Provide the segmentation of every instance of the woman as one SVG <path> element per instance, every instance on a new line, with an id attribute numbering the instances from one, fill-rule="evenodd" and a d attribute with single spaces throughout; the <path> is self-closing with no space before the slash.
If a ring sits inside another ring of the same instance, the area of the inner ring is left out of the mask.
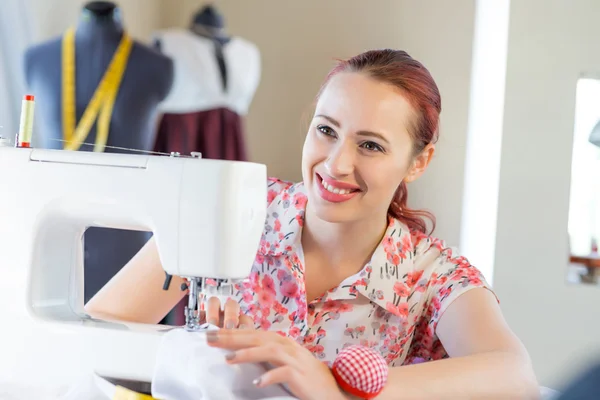
<path id="1" fill-rule="evenodd" d="M 391 367 L 387 385 L 379 399 L 537 398 L 539 392 L 527 352 L 505 323 L 496 298 L 481 273 L 464 258 L 427 233 L 426 217 L 435 220 L 428 213 L 407 207 L 407 183 L 413 182 L 425 171 L 434 154 L 441 108 L 440 92 L 428 71 L 403 51 L 372 50 L 340 63 L 332 70 L 318 94 L 315 113 L 304 143 L 302 162 L 303 183 L 294 184 L 270 178 L 266 226 L 248 284 L 238 287 L 237 298 L 228 300 L 223 315 L 219 315 L 219 300 L 210 299 L 206 320 L 226 328 L 208 336 L 211 345 L 231 350 L 230 363 L 269 362 L 277 365 L 256 383 L 261 386 L 285 382 L 299 399 L 345 399 L 328 368 L 344 345 L 361 344 L 378 350 Z M 182 298 L 175 282 L 171 291 L 161 291 L 164 274 L 161 267 L 152 240 L 86 307 L 91 314 L 127 320 L 156 323 Z M 253 326 L 257 329 L 230 329 Z"/>

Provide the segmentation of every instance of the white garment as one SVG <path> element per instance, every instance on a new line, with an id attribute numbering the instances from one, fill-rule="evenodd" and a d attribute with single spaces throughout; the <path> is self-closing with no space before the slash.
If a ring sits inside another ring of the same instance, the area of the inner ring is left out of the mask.
<path id="1" fill-rule="evenodd" d="M 91 373 L 80 380 L 64 387 L 51 389 L 42 387 L 36 387 L 35 384 L 20 387 L 9 383 L 0 382 L 0 400 L 29 400 L 33 399 L 54 400 L 110 400 L 115 398 L 115 394 L 117 390 L 116 386 L 95 373 Z"/>
<path id="2" fill-rule="evenodd" d="M 261 64 L 260 53 L 256 45 L 249 41 L 239 37 L 232 37 L 230 41 L 223 46 L 223 56 L 227 73 L 227 90 L 223 90 L 221 74 L 215 52 L 215 45 L 210 39 L 202 37 L 186 29 L 176 28 L 171 28 L 154 33 L 154 39 L 160 40 L 161 52 L 170 57 L 174 64 L 174 81 L 169 95 L 159 106 L 161 112 L 178 114 L 211 110 L 222 107 L 227 108 L 242 116 L 246 115 L 259 83 L 261 75 Z"/>
<path id="3" fill-rule="evenodd" d="M 267 370 L 259 364 L 251 364 L 229 365 L 224 358 L 228 351 L 208 346 L 205 331 L 219 328 L 205 325 L 204 331 L 192 332 L 187 331 L 182 328 L 175 328 L 165 334 L 159 347 L 156 361 L 156 365 L 152 382 L 152 396 L 164 400 L 258 400 L 262 399 L 279 400 L 294 400 L 282 386 L 276 385 L 265 388 L 257 388 L 252 382 Z"/>
<path id="4" fill-rule="evenodd" d="M 68 392 L 62 396 L 57 398 L 56 400 L 108 400 L 113 399 L 116 391 L 116 386 L 96 374 L 91 374 L 90 376 L 77 383 L 76 385 L 72 386 Z"/>

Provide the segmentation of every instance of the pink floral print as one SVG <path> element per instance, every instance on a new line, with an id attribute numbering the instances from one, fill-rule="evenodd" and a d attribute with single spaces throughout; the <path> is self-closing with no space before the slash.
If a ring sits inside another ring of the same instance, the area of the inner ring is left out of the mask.
<path id="1" fill-rule="evenodd" d="M 370 261 L 362 270 L 307 305 L 300 237 L 307 200 L 304 185 L 269 178 L 268 212 L 263 235 L 248 283 L 237 285 L 237 297 L 243 312 L 253 318 L 257 329 L 272 330 L 294 339 L 311 351 L 318 358 L 329 364 L 334 361 L 339 351 L 347 346 L 358 344 L 378 350 L 391 366 L 419 363 L 449 357 L 436 334 L 437 322 L 450 303 L 467 290 L 481 287 L 491 289 L 478 269 L 440 240 L 418 232 L 412 232 L 398 220 L 391 219 L 384 237 Z"/>

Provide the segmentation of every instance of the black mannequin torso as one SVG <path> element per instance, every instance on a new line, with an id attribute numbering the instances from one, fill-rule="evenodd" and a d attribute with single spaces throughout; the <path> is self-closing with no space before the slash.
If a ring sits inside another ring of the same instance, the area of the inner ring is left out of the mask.
<path id="1" fill-rule="evenodd" d="M 115 103 L 107 146 L 112 146 L 151 150 L 154 143 L 155 120 L 158 104 L 168 95 L 173 79 L 173 64 L 171 59 L 144 45 L 134 42 L 129 59 Z M 118 9 L 114 8 L 109 15 L 86 9 L 76 29 L 75 37 L 76 91 L 76 117 L 79 121 L 106 69 L 121 39 L 123 31 L 118 14 Z M 55 139 L 62 139 L 61 72 L 61 37 L 32 47 L 25 52 L 25 77 L 30 91 L 36 95 L 36 111 L 42 124 L 36 133 L 34 145 L 45 148 L 62 148 L 63 144 Z M 94 143 L 96 134 L 94 126 L 85 142 Z M 92 151 L 92 146 L 82 146 L 81 150 Z"/>
<path id="2" fill-rule="evenodd" d="M 171 59 L 151 48 L 134 41 L 120 87 L 115 102 L 111 120 L 107 146 L 148 150 L 152 150 L 155 139 L 155 129 L 159 103 L 167 97 L 173 83 L 174 67 Z M 91 2 L 85 6 L 75 32 L 75 86 L 76 124 L 80 120 L 118 46 L 124 32 L 121 24 L 120 11 L 113 2 Z M 62 37 L 32 47 L 26 51 L 24 59 L 25 77 L 30 92 L 36 96 L 36 130 L 33 142 L 34 147 L 57 149 L 63 148 L 62 105 Z M 109 279 L 134 256 L 150 237 L 150 233 L 100 228 L 90 228 L 85 235 L 85 301 L 95 294 Z M 84 142 L 93 144 L 97 136 L 95 123 Z M 92 151 L 94 146 L 81 146 L 81 151 Z M 106 147 L 105 152 L 128 152 Z"/>

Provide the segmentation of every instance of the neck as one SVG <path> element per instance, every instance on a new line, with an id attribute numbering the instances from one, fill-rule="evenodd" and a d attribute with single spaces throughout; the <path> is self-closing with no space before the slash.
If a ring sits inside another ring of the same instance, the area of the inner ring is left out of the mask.
<path id="1" fill-rule="evenodd" d="M 78 23 L 76 32 L 78 37 L 95 38 L 103 40 L 110 39 L 120 39 L 123 33 L 123 27 L 120 15 L 119 9 L 107 2 L 94 2 L 84 8 Z M 97 3 L 102 3 L 103 7 L 98 6 Z M 96 5 L 93 8 L 92 4 Z"/>
<path id="2" fill-rule="evenodd" d="M 346 274 L 358 273 L 371 258 L 374 251 L 381 241 L 387 229 L 388 224 L 387 215 L 380 218 L 367 218 L 360 221 L 345 223 L 333 223 L 325 221 L 315 215 L 309 203 L 307 203 L 306 215 L 302 232 L 302 244 L 304 252 L 316 254 L 320 258 L 326 259 L 328 265 L 335 269 L 343 269 Z"/>
<path id="3" fill-rule="evenodd" d="M 224 43 L 229 39 L 225 32 L 223 28 L 213 27 L 195 23 L 190 26 L 190 30 L 197 35 L 208 38 L 220 43 Z"/>

